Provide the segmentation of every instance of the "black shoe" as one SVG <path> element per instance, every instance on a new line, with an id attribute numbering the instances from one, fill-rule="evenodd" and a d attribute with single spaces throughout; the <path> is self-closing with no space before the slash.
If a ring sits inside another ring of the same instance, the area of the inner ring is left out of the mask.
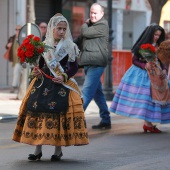
<path id="1" fill-rule="evenodd" d="M 94 125 L 93 124 L 92 129 L 111 129 L 111 124 L 109 123 L 103 123 L 101 121 L 98 125 Z"/>
<path id="2" fill-rule="evenodd" d="M 63 155 L 62 151 L 59 156 L 57 155 L 52 155 L 51 157 L 51 161 L 60 161 L 62 156 L 63 156 Z"/>
<path id="3" fill-rule="evenodd" d="M 41 151 L 38 155 L 30 154 L 29 153 L 28 159 L 31 160 L 40 160 L 42 156 L 42 152 Z"/>

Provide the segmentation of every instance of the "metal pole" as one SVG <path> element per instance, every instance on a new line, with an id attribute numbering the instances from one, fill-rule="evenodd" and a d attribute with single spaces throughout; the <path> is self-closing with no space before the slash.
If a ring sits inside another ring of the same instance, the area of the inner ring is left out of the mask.
<path id="1" fill-rule="evenodd" d="M 108 51 L 108 64 L 104 72 L 104 76 L 103 91 L 105 95 L 107 101 L 108 100 L 112 100 L 114 95 L 113 94 L 113 89 L 112 85 L 113 87 L 112 80 L 112 58 L 113 60 L 112 51 L 112 39 L 113 41 L 112 32 L 113 34 L 112 25 L 112 0 L 108 0 L 107 2 L 108 16 L 109 32 L 109 38 L 108 42 L 109 40 Z"/>

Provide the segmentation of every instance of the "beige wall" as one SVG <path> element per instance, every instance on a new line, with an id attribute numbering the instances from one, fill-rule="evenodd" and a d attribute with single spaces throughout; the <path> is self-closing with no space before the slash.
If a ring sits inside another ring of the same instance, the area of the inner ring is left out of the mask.
<path id="1" fill-rule="evenodd" d="M 25 0 L 0 0 L 0 26 L 1 24 L 0 30 L 1 34 L 0 35 L 0 50 L 1 54 L 0 59 L 0 88 L 5 87 L 11 86 L 12 80 L 12 70 L 11 63 L 7 61 L 3 58 L 3 54 L 5 53 L 5 46 L 9 37 L 15 34 L 15 27 L 17 24 L 22 25 L 26 24 L 25 23 L 25 10 L 26 12 Z"/>
<path id="2" fill-rule="evenodd" d="M 170 7 L 170 0 L 164 5 L 164 7 L 162 9 L 160 21 L 160 24 L 163 28 L 164 26 L 164 21 L 170 21 L 170 11 L 169 13 Z M 170 31 L 170 27 L 169 30 L 165 30 L 166 32 Z"/>
<path id="3" fill-rule="evenodd" d="M 0 38 L 0 49 L 1 53 L 0 60 L 0 87 L 5 87 L 11 84 L 12 74 L 11 63 L 8 63 L 3 57 L 4 52 L 5 54 L 5 46 L 7 42 L 8 36 L 12 35 L 14 32 L 14 27 L 15 23 L 13 15 L 14 8 L 14 1 L 10 0 L 9 1 L 10 6 L 8 10 L 8 0 L 4 1 L 5 0 L 0 0 L 0 26 L 1 24 L 0 31 L 1 31 Z M 13 8 L 11 8 L 12 6 Z"/>

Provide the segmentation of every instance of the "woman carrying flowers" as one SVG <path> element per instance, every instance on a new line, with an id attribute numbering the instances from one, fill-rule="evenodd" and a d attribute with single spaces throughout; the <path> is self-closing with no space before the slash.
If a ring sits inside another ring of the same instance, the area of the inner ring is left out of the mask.
<path id="1" fill-rule="evenodd" d="M 80 145 L 85 145 L 89 143 L 82 103 L 81 94 L 76 82 L 73 77 L 76 73 L 78 69 L 78 65 L 76 61 L 79 51 L 77 47 L 73 42 L 68 23 L 65 17 L 60 14 L 57 14 L 49 20 L 45 41 L 43 43 L 49 47 L 53 47 L 44 52 L 39 61 L 39 66 L 34 67 L 32 74 L 35 78 L 32 81 L 22 102 L 16 127 L 12 139 L 15 141 L 37 146 L 36 147 L 34 154 L 30 154 L 28 157 L 29 160 L 36 160 L 41 158 L 42 154 L 42 145 L 51 145 L 55 146 L 54 154 L 51 157 L 51 161 L 58 161 L 63 156 L 61 146 Z"/>
<path id="2" fill-rule="evenodd" d="M 167 69 L 158 58 L 156 54 L 156 51 L 160 44 L 165 38 L 165 33 L 163 28 L 156 24 L 152 24 L 146 28 L 140 36 L 132 48 L 133 58 L 133 64 L 127 71 L 123 77 L 121 81 L 114 97 L 112 103 L 110 107 L 110 111 L 120 115 L 135 118 L 143 119 L 144 123 L 143 128 L 144 132 L 148 131 L 152 133 L 159 133 L 162 132 L 151 123 L 170 123 L 170 103 L 169 96 L 167 96 L 166 100 L 163 96 L 159 96 L 162 92 L 169 91 L 168 83 L 166 79 Z"/>

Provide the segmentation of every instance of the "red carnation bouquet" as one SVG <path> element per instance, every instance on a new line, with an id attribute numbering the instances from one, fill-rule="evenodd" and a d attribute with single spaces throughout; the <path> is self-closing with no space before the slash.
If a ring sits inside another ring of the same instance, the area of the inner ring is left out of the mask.
<path id="1" fill-rule="evenodd" d="M 147 62 L 154 62 L 156 58 L 155 51 L 155 47 L 153 45 L 149 44 L 142 44 L 140 47 L 139 52 Z"/>
<path id="2" fill-rule="evenodd" d="M 45 52 L 50 48 L 53 49 L 53 48 L 46 45 L 41 40 L 40 42 L 40 38 L 32 34 L 30 35 L 29 35 L 24 39 L 22 43 L 19 47 L 18 50 L 18 54 L 17 54 L 20 59 L 20 60 L 23 64 L 25 62 L 31 64 L 37 65 L 39 63 L 37 63 L 41 55 Z"/>

